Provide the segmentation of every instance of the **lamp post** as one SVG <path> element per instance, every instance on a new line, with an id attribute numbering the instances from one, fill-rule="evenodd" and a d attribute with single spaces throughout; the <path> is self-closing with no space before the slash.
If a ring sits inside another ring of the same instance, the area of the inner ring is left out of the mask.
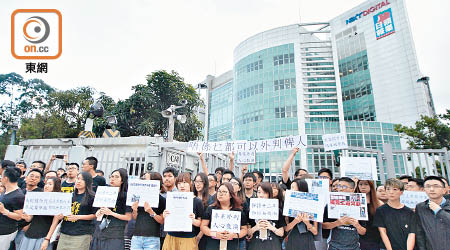
<path id="1" fill-rule="evenodd" d="M 432 116 L 435 116 L 436 114 L 436 113 L 432 96 L 429 84 L 430 77 L 426 76 L 423 77 L 418 79 L 417 82 L 418 83 L 423 83 L 427 88 L 427 98 L 430 100 L 427 100 L 428 103 L 431 108 Z"/>
<path id="2" fill-rule="evenodd" d="M 177 109 L 185 107 L 188 103 L 186 99 L 181 101 L 181 106 L 170 105 L 170 107 L 165 110 L 161 111 L 161 113 L 163 117 L 168 119 L 169 120 L 168 129 L 168 134 L 167 141 L 172 143 L 174 135 L 174 130 L 175 118 L 182 123 L 185 123 L 187 118 L 186 119 L 186 115 L 177 115 L 175 111 Z"/>

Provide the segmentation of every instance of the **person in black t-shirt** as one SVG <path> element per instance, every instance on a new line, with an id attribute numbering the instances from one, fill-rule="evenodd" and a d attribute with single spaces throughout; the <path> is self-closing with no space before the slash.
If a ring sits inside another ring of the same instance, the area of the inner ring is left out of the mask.
<path id="1" fill-rule="evenodd" d="M 88 250 L 90 246 L 91 236 L 94 231 L 93 219 L 95 218 L 96 209 L 92 207 L 95 194 L 92 190 L 92 178 L 90 174 L 86 172 L 84 172 L 78 175 L 72 200 L 72 214 L 64 218 L 60 228 L 61 233 L 58 244 L 57 250 L 69 250 L 73 249 L 84 250 Z M 62 219 L 63 215 L 58 215 L 58 219 Z"/>
<path id="2" fill-rule="evenodd" d="M 42 173 L 41 169 L 33 168 L 28 173 L 25 179 L 26 186 L 22 191 L 25 196 L 27 192 L 42 192 L 43 190 L 44 189 L 38 187 L 38 183 L 39 183 L 42 177 Z M 16 246 L 17 249 L 21 244 L 21 242 L 28 228 L 29 222 L 25 221 L 26 216 L 24 217 L 18 223 L 18 232 L 15 238 L 14 242 Z"/>
<path id="3" fill-rule="evenodd" d="M 259 220 L 249 219 L 250 228 L 248 228 L 247 239 L 251 239 L 248 245 L 248 250 L 281 250 L 282 246 L 281 244 L 282 238 L 284 234 L 284 228 L 286 225 L 285 219 L 280 208 L 278 220 Z M 258 188 L 257 194 L 258 194 L 257 198 L 270 199 L 274 199 L 273 194 L 272 187 L 270 183 L 266 182 L 261 182 Z M 266 230 L 266 237 L 262 238 L 260 234 L 261 230 Z"/>
<path id="4" fill-rule="evenodd" d="M 353 218 L 348 217 L 344 216 L 338 219 L 332 219 L 328 218 L 328 210 L 325 210 L 323 228 L 326 229 L 331 229 L 331 237 L 328 250 L 349 249 L 360 250 L 359 241 L 359 235 L 364 235 L 366 232 L 366 223 L 363 221 L 359 221 Z M 338 192 L 354 193 L 355 186 L 355 182 L 351 179 L 347 177 L 342 177 L 339 181 L 338 188 Z"/>
<path id="5" fill-rule="evenodd" d="M 67 193 L 73 193 L 74 189 L 75 182 L 77 177 L 79 173 L 79 165 L 76 163 L 68 163 L 67 168 L 66 166 L 67 176 L 66 180 L 63 181 L 61 191 Z"/>
<path id="6" fill-rule="evenodd" d="M 132 217 L 131 212 L 131 207 L 126 206 L 126 193 L 128 185 L 128 175 L 126 169 L 120 168 L 112 172 L 110 178 L 110 186 L 120 188 L 115 208 L 114 209 L 104 208 L 99 209 L 96 214 L 97 218 L 102 215 L 103 217 L 102 223 L 107 223 L 105 228 L 97 227 L 91 246 L 90 250 L 119 249 L 124 249 L 124 233 L 127 222 L 131 220 Z"/>
<path id="7" fill-rule="evenodd" d="M 22 217 L 22 211 L 25 197 L 21 189 L 17 186 L 17 182 L 20 177 L 21 173 L 20 169 L 14 167 L 10 167 L 5 169 L 2 174 L 1 182 L 5 188 L 5 193 L 0 196 L 0 250 L 5 250 L 9 249 L 10 243 L 15 237 L 17 233 L 18 224 L 17 223 Z"/>
<path id="8" fill-rule="evenodd" d="M 87 172 L 92 175 L 91 176 L 93 179 L 93 185 L 92 185 L 94 193 L 96 191 L 98 186 L 106 186 L 106 182 L 105 178 L 97 174 L 96 171 L 98 163 L 98 162 L 97 158 L 90 156 L 92 157 L 88 157 L 83 161 L 82 170 L 83 172 Z"/>
<path id="9" fill-rule="evenodd" d="M 318 223 L 314 221 L 310 221 L 309 217 L 307 213 L 299 213 L 295 218 L 291 217 L 288 218 L 289 223 L 286 226 L 286 231 L 289 232 L 287 241 L 286 246 L 286 250 L 315 250 L 314 238 L 318 233 Z M 304 192 L 308 192 L 308 186 L 307 182 L 303 179 L 295 179 L 291 184 L 291 190 L 295 191 Z"/>
<path id="10" fill-rule="evenodd" d="M 162 249 L 167 250 L 178 249 L 177 246 L 182 246 L 186 249 L 198 249 L 198 243 L 196 237 L 199 234 L 200 230 L 201 219 L 203 215 L 203 207 L 202 200 L 194 196 L 193 203 L 193 210 L 189 217 L 192 221 L 192 228 L 191 232 L 169 232 L 165 238 L 164 243 Z M 192 184 L 189 173 L 183 173 L 177 177 L 175 185 L 180 192 L 190 192 L 192 189 Z M 169 217 L 171 211 L 165 210 L 163 214 L 164 218 Z M 206 175 L 203 176 L 206 178 Z"/>
<path id="11" fill-rule="evenodd" d="M 39 249 L 53 249 L 53 245 L 49 242 L 52 234 L 49 235 L 48 233 L 52 225 L 56 227 L 58 222 L 53 223 L 54 220 L 54 216 L 49 216 L 35 215 L 37 216 L 23 214 L 24 221 L 31 222 L 19 246 L 16 246 L 16 249 L 20 250 Z M 53 177 L 53 178 L 48 179 L 44 187 L 44 192 L 60 192 L 61 186 L 61 181 L 57 178 Z"/>
<path id="12" fill-rule="evenodd" d="M 139 207 L 137 200 L 132 206 L 132 215 L 134 220 L 136 220 L 135 227 L 131 242 L 131 249 L 154 250 L 159 250 L 161 245 L 160 240 L 160 226 L 164 221 L 162 214 L 166 207 L 166 200 L 160 193 L 159 198 L 158 208 L 153 208 L 146 202 L 144 203 L 144 207 Z M 157 180 L 161 181 L 161 176 L 158 172 L 154 172 L 150 173 L 150 180 Z"/>
<path id="13" fill-rule="evenodd" d="M 220 240 L 227 240 L 227 250 L 234 250 L 238 248 L 239 244 L 239 239 L 245 237 L 247 233 L 247 218 L 241 207 L 241 201 L 234 192 L 232 184 L 228 182 L 224 182 L 226 183 L 222 183 L 218 189 L 216 199 L 214 203 L 210 206 L 208 208 L 203 216 L 201 226 L 201 230 L 207 238 L 207 242 L 206 247 L 207 250 L 214 250 L 219 249 L 220 244 Z M 219 232 L 211 231 L 212 211 L 213 209 L 235 211 L 240 211 L 241 213 L 240 233 L 231 233 L 227 231 Z"/>
<path id="14" fill-rule="evenodd" d="M 373 222 L 376 209 L 384 203 L 378 200 L 375 187 L 374 185 L 374 181 L 364 180 L 358 180 L 356 189 L 356 193 L 366 193 L 366 199 L 369 213 L 368 214 L 368 218 L 366 230 L 366 234 L 360 236 L 360 244 L 361 250 L 380 250 L 380 242 L 381 240 L 378 228 L 373 225 Z"/>
<path id="15" fill-rule="evenodd" d="M 385 187 L 388 197 L 388 202 L 376 209 L 373 225 L 379 228 L 380 235 L 386 249 L 389 250 L 413 250 L 415 243 L 415 235 L 417 226 L 414 212 L 409 208 L 400 202 L 400 197 L 403 193 L 405 186 L 404 182 L 397 179 L 390 179 L 386 181 Z"/>

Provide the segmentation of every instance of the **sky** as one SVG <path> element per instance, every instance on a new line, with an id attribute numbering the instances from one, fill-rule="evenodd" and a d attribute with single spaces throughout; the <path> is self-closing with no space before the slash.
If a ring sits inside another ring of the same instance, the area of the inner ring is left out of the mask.
<path id="1" fill-rule="evenodd" d="M 88 85 L 111 96 L 116 100 L 125 99 L 132 93 L 132 86 L 145 83 L 146 75 L 158 70 L 176 71 L 189 83 L 195 85 L 205 79 L 207 75 L 219 75 L 233 68 L 233 50 L 241 42 L 253 35 L 269 29 L 301 22 L 327 21 L 365 1 L 359 0 L 171 0 L 130 0 L 126 1 L 110 0 L 0 0 L 0 43 L 0 74 L 15 72 L 21 75 L 26 79 L 39 78 L 55 88 L 62 90 Z M 450 105 L 450 88 L 447 84 L 450 65 L 450 37 L 447 11 L 450 7 L 450 1 L 442 0 L 421 1 L 417 0 L 405 0 L 408 11 L 420 69 L 424 75 L 429 76 L 431 89 L 437 113 L 443 113 Z M 60 58 L 48 61 L 48 74 L 35 74 L 25 73 L 25 63 L 30 61 L 15 59 L 11 54 L 10 29 L 12 12 L 17 9 L 33 9 L 42 9 L 46 8 L 57 9 L 62 13 L 63 25 L 63 51 Z"/>

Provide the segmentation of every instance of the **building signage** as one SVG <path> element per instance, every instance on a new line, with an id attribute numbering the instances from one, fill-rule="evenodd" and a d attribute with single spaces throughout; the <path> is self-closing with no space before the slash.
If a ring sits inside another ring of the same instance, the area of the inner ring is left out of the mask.
<path id="1" fill-rule="evenodd" d="M 395 33 L 395 29 L 392 14 L 391 8 L 388 9 L 373 16 L 376 36 L 377 40 L 392 34 Z"/>
<path id="2" fill-rule="evenodd" d="M 353 22 L 378 10 L 390 4 L 389 0 L 385 0 L 373 6 L 368 9 L 361 12 L 346 20 L 346 23 L 347 25 Z"/>

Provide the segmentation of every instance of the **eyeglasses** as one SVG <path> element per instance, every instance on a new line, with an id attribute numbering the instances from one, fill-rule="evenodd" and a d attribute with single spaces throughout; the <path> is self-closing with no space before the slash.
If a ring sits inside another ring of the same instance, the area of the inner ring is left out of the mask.
<path id="1" fill-rule="evenodd" d="M 348 189 L 351 187 L 344 185 L 336 185 L 337 188 L 344 189 Z"/>
<path id="2" fill-rule="evenodd" d="M 220 190 L 216 192 L 221 195 L 229 194 L 229 192 L 227 191 L 220 191 Z"/>
<path id="3" fill-rule="evenodd" d="M 204 182 L 202 181 L 194 181 L 194 184 L 202 184 Z"/>
<path id="4" fill-rule="evenodd" d="M 229 182 L 233 185 L 235 185 L 239 186 L 239 183 L 235 182 Z"/>
<path id="5" fill-rule="evenodd" d="M 437 185 L 425 185 L 424 187 L 425 189 L 429 189 L 433 188 L 434 189 L 445 188 L 443 186 Z"/>

